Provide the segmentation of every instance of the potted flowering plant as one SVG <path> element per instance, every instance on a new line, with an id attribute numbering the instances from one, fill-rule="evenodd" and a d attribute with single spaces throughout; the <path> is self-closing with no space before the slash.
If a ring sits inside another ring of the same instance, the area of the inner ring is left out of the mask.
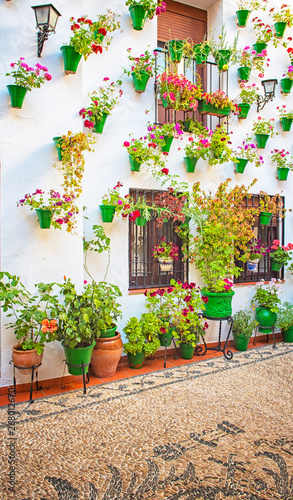
<path id="1" fill-rule="evenodd" d="M 153 151 L 148 145 L 146 138 L 142 137 L 138 139 L 134 138 L 131 138 L 131 141 L 125 141 L 122 146 L 125 147 L 128 153 L 132 171 L 140 171 L 140 167 L 142 163 L 150 164 L 153 156 Z"/>
<path id="2" fill-rule="evenodd" d="M 293 64 L 291 63 L 288 67 L 286 72 L 282 75 L 283 77 L 280 81 L 282 89 L 281 92 L 282 94 L 286 95 L 290 93 L 293 83 Z"/>
<path id="3" fill-rule="evenodd" d="M 120 189 L 123 185 L 119 180 L 116 185 L 112 189 L 108 189 L 108 193 L 102 197 L 102 205 L 99 206 L 101 213 L 103 222 L 112 222 L 114 216 L 115 210 L 117 214 L 122 211 L 123 207 L 123 200 L 120 194 Z"/>
<path id="4" fill-rule="evenodd" d="M 261 209 L 259 214 L 260 218 L 260 224 L 265 225 L 269 225 L 272 218 L 273 214 L 278 214 L 282 219 L 284 216 L 284 207 L 281 198 L 280 193 L 273 196 L 269 196 L 265 191 L 260 191 L 260 199 L 259 204 Z"/>
<path id="5" fill-rule="evenodd" d="M 186 166 L 187 172 L 194 172 L 197 161 L 201 158 L 205 160 L 209 160 L 210 156 L 210 151 L 211 143 L 208 134 L 200 133 L 199 133 L 189 137 L 187 143 L 184 148 L 185 155 L 184 159 Z"/>
<path id="6" fill-rule="evenodd" d="M 11 72 L 6 73 L 6 76 L 11 76 L 14 80 L 14 84 L 7 85 L 8 90 L 10 95 L 11 103 L 11 107 L 21 109 L 23 104 L 24 98 L 27 92 L 32 90 L 32 88 L 40 88 L 42 84 L 46 81 L 50 81 L 52 78 L 48 72 L 48 68 L 38 63 L 35 66 L 35 68 L 30 67 L 24 62 L 24 58 L 22 57 L 15 63 L 11 63 L 10 66 L 12 68 Z"/>
<path id="7" fill-rule="evenodd" d="M 265 10 L 266 6 L 266 4 L 268 0 L 261 0 L 263 1 L 255 0 L 237 0 L 237 2 L 238 10 L 236 11 L 237 19 L 237 25 L 240 27 L 245 27 L 249 16 L 252 10 L 257 10 L 261 9 Z"/>
<path id="8" fill-rule="evenodd" d="M 165 272 L 169 272 L 172 268 L 173 264 L 173 261 L 177 261 L 179 257 L 179 247 L 172 242 L 168 242 L 165 237 L 161 237 L 158 243 L 153 247 L 152 252 L 153 257 L 158 258 L 159 263 L 161 271 Z"/>
<path id="9" fill-rule="evenodd" d="M 224 91 L 219 89 L 215 92 L 211 93 L 203 93 L 200 100 L 198 106 L 198 112 L 204 115 L 207 114 L 214 116 L 225 116 L 229 115 L 230 111 L 236 111 L 237 107 L 232 100 L 231 101 Z"/>
<path id="10" fill-rule="evenodd" d="M 243 82 L 248 82 L 250 75 L 252 69 L 257 69 L 261 75 L 261 78 L 263 75 L 265 62 L 267 67 L 269 66 L 269 60 L 267 57 L 267 52 L 264 48 L 259 55 L 255 50 L 250 51 L 250 47 L 246 45 L 246 47 L 237 53 L 236 60 L 239 64 L 241 66 L 237 69 L 240 81 Z"/>
<path id="11" fill-rule="evenodd" d="M 293 342 L 293 304 L 290 303 L 286 301 L 279 308 L 277 314 L 277 318 L 276 327 L 280 329 L 281 329 L 283 340 L 285 342 Z"/>
<path id="12" fill-rule="evenodd" d="M 84 119 L 84 126 L 97 133 L 102 133 L 106 119 L 110 115 L 112 110 L 119 102 L 119 98 L 123 95 L 123 90 L 116 88 L 122 84 L 121 80 L 109 83 L 109 78 L 105 77 L 102 81 L 106 82 L 104 86 L 100 86 L 98 90 L 88 94 L 92 103 L 87 108 L 83 108 L 79 111 L 79 115 Z"/>
<path id="13" fill-rule="evenodd" d="M 257 145 L 259 149 L 264 149 L 269 138 L 273 138 L 274 136 L 279 134 L 274 132 L 274 125 L 275 119 L 273 118 L 266 120 L 259 116 L 256 121 L 254 119 L 252 130 L 254 133 L 256 137 L 257 141 Z"/>
<path id="14" fill-rule="evenodd" d="M 147 129 L 149 133 L 148 136 L 150 144 L 160 146 L 163 153 L 166 152 L 168 153 L 175 136 L 177 138 L 184 134 L 179 123 L 164 123 L 160 126 L 152 125 L 149 122 Z"/>
<path id="15" fill-rule="evenodd" d="M 289 243 L 286 245 L 282 245 L 281 247 L 280 241 L 276 239 L 277 240 L 273 240 L 273 245 L 271 246 L 272 252 L 270 256 L 271 258 L 271 267 L 272 271 L 280 271 L 283 266 L 283 265 L 287 265 L 292 259 L 293 244 Z"/>
<path id="16" fill-rule="evenodd" d="M 287 111 L 287 106 L 285 105 L 280 106 L 282 107 L 277 107 L 279 118 L 282 124 L 283 131 L 290 131 L 293 119 L 293 111 Z M 292 69 L 293 71 L 293 66 Z"/>
<path id="17" fill-rule="evenodd" d="M 226 162 L 230 160 L 234 162 L 236 161 L 233 150 L 230 146 L 231 143 L 229 134 L 227 131 L 227 123 L 224 122 L 222 125 L 217 125 L 214 131 L 210 131 L 210 147 L 212 154 L 209 159 L 209 164 L 212 165 L 221 164 Z"/>
<path id="18" fill-rule="evenodd" d="M 152 19 L 155 15 L 159 15 L 166 11 L 166 3 L 162 0 L 127 0 L 126 5 L 129 9 L 133 25 L 133 29 L 138 30 L 142 30 L 147 19 Z"/>
<path id="19" fill-rule="evenodd" d="M 160 345 L 160 341 L 158 337 L 159 327 L 159 321 L 155 314 L 151 312 L 143 313 L 140 318 L 132 317 L 127 321 L 126 325 L 123 329 L 124 332 L 128 341 L 124 345 L 124 350 L 127 354 L 128 358 L 129 367 L 133 369 L 138 369 L 143 367 L 145 356 L 151 356 L 157 351 Z"/>
<path id="20" fill-rule="evenodd" d="M 258 264 L 262 257 L 271 252 L 271 248 L 264 244 L 262 244 L 260 239 L 256 241 L 254 238 L 249 244 L 246 254 L 247 259 L 246 264 L 248 272 L 249 271 L 254 272 L 258 269 Z"/>
<path id="21" fill-rule="evenodd" d="M 201 67 L 205 65 L 207 61 L 207 59 L 212 49 L 214 43 L 212 39 L 208 40 L 204 40 L 202 43 L 194 45 L 193 50 L 193 51 L 195 58 L 197 67 Z"/>
<path id="22" fill-rule="evenodd" d="M 154 205 L 149 204 L 143 196 L 139 196 L 133 197 L 128 194 L 124 196 L 124 203 L 122 207 L 122 217 L 129 217 L 129 220 L 135 222 L 136 225 L 140 226 L 144 226 L 147 221 L 151 220 L 152 216 L 152 212 L 155 208 Z"/>
<path id="23" fill-rule="evenodd" d="M 281 302 L 279 295 L 281 293 L 280 286 L 276 279 L 272 278 L 270 282 L 267 284 L 262 280 L 255 284 L 255 292 L 252 298 L 252 303 L 253 307 L 258 306 L 255 311 L 255 317 L 259 324 L 258 328 L 260 332 L 269 333 L 275 325 L 277 318 L 278 306 Z"/>
<path id="24" fill-rule="evenodd" d="M 239 113 L 238 118 L 247 118 L 248 113 L 250 109 L 251 105 L 257 102 L 257 100 L 259 89 L 255 84 L 249 85 L 245 85 L 245 83 L 244 82 L 240 82 L 240 87 L 241 89 L 239 98 L 240 102 L 238 105 L 238 109 Z"/>
<path id="25" fill-rule="evenodd" d="M 274 7 L 269 10 L 270 14 L 273 19 L 276 33 L 275 32 L 276 37 L 280 39 L 283 38 L 284 33 L 286 28 L 286 26 L 291 27 L 293 22 L 293 13 L 288 5 L 284 4 L 276 11 Z"/>
<path id="26" fill-rule="evenodd" d="M 257 17 L 256 17 L 252 19 L 253 23 L 253 27 L 256 37 L 256 43 L 252 45 L 257 54 L 261 54 L 262 50 L 266 49 L 269 42 L 273 37 L 273 33 L 272 26 L 269 24 L 265 24 L 262 20 Z"/>
<path id="27" fill-rule="evenodd" d="M 158 228 L 162 227 L 165 222 L 171 219 L 174 223 L 177 221 L 184 224 L 186 218 L 184 213 L 184 209 L 187 199 L 187 195 L 181 192 L 177 193 L 172 187 L 168 187 L 166 191 L 158 193 L 155 197 L 154 202 L 153 208 L 155 212 L 156 216 L 156 224 Z"/>
<path id="28" fill-rule="evenodd" d="M 252 312 L 246 308 L 238 311 L 233 315 L 233 319 L 232 332 L 234 340 L 236 350 L 241 351 L 246 351 L 248 347 L 249 341 L 258 324 L 258 323 L 254 318 L 253 320 Z"/>
<path id="29" fill-rule="evenodd" d="M 129 76 L 131 75 L 133 79 L 134 87 L 136 92 L 140 93 L 144 92 L 148 81 L 150 77 L 154 76 L 154 72 L 156 57 L 156 52 L 151 53 L 147 50 L 139 56 L 135 57 L 131 54 L 131 48 L 127 49 L 128 54 L 128 58 L 131 64 L 131 69 L 129 70 L 124 68 L 124 72 Z"/>
<path id="30" fill-rule="evenodd" d="M 52 223 L 53 228 L 61 229 L 63 224 L 67 226 L 67 231 L 72 233 L 74 226 L 74 216 L 78 213 L 78 209 L 72 206 L 73 201 L 72 199 L 73 195 L 69 196 L 66 194 L 61 195 L 60 193 L 53 190 L 47 193 L 38 188 L 33 194 L 25 194 L 24 198 L 18 201 L 17 206 L 27 206 L 33 211 L 35 208 L 41 229 L 49 229 Z"/>
<path id="31" fill-rule="evenodd" d="M 90 26 L 91 31 L 93 32 L 96 43 L 102 44 L 106 35 L 106 49 L 111 42 L 112 38 L 107 34 L 113 32 L 121 27 L 120 18 L 122 13 L 117 13 L 113 12 L 111 8 L 108 8 L 106 14 L 100 14 L 97 16 L 97 20 L 93 22 Z"/>
<path id="32" fill-rule="evenodd" d="M 238 34 L 234 39 L 233 43 L 229 46 L 227 39 L 227 35 L 224 25 L 222 28 L 221 35 L 218 36 L 220 42 L 214 42 L 212 48 L 212 54 L 216 62 L 219 72 L 223 72 L 228 70 L 229 62 L 235 62 L 236 52 L 237 54 L 237 50 Z"/>
<path id="33" fill-rule="evenodd" d="M 156 83 L 157 89 L 164 107 L 170 107 L 176 110 L 189 111 L 196 111 L 198 104 L 198 99 L 200 99 L 202 94 L 201 86 L 197 86 L 193 84 L 183 75 L 179 75 L 175 73 L 169 73 L 165 71 L 161 74 L 157 76 Z"/>
<path id="34" fill-rule="evenodd" d="M 241 146 L 237 146 L 236 150 L 234 152 L 237 161 L 236 164 L 236 173 L 243 173 L 246 166 L 248 162 L 253 162 L 257 167 L 261 166 L 264 162 L 263 157 L 258 155 L 256 151 L 256 145 L 252 142 L 252 138 L 247 134 L 245 139 L 243 141 Z"/>
<path id="35" fill-rule="evenodd" d="M 292 160 L 292 158 L 287 156 L 290 154 L 289 151 L 285 151 L 285 149 L 280 150 L 275 148 L 271 153 L 270 157 L 273 163 L 275 163 L 277 168 L 278 180 L 287 180 L 288 175 L 289 171 L 293 169 Z"/>

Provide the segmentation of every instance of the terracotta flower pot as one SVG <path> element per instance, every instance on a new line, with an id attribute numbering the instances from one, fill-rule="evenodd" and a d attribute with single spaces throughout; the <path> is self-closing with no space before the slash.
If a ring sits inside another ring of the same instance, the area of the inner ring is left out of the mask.
<path id="1" fill-rule="evenodd" d="M 19 350 L 20 345 L 15 345 L 12 349 L 12 360 L 15 366 L 19 371 L 20 373 L 31 376 L 30 368 L 33 366 L 37 366 L 41 364 L 43 357 L 43 353 L 39 355 L 35 349 L 31 350 Z M 36 367 L 35 372 L 39 371 Z"/>
<path id="2" fill-rule="evenodd" d="M 121 334 L 117 331 L 115 337 L 101 338 L 97 339 L 94 348 L 91 359 L 91 365 L 95 376 L 101 378 L 109 378 L 114 376 L 117 370 L 117 367 L 122 354 L 123 348 L 123 344 L 121 338 Z"/>

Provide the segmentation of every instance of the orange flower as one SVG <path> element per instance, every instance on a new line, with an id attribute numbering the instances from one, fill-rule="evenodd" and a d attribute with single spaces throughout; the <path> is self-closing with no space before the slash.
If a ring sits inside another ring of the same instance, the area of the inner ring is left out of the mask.
<path id="1" fill-rule="evenodd" d="M 58 322 L 54 319 L 50 321 L 47 319 L 43 319 L 41 323 L 43 325 L 42 328 L 42 332 L 45 333 L 49 331 L 51 333 L 55 332 L 58 328 L 57 323 Z"/>

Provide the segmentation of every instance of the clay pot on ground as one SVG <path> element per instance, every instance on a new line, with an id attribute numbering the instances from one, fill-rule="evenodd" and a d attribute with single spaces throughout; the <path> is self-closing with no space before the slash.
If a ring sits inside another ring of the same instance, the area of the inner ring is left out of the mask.
<path id="1" fill-rule="evenodd" d="M 32 366 L 37 366 L 41 364 L 43 357 L 43 353 L 39 355 L 35 349 L 31 350 L 23 350 L 19 349 L 21 345 L 15 345 L 12 349 L 12 360 L 16 368 L 18 368 L 19 372 L 26 375 L 31 376 L 31 370 Z M 39 371 L 36 367 L 35 372 Z"/>
<path id="2" fill-rule="evenodd" d="M 91 365 L 95 376 L 101 378 L 109 378 L 114 376 L 117 370 L 118 363 L 121 357 L 123 349 L 123 344 L 121 338 L 121 334 L 117 331 L 115 337 L 106 337 L 97 339 L 92 355 L 91 360 Z"/>

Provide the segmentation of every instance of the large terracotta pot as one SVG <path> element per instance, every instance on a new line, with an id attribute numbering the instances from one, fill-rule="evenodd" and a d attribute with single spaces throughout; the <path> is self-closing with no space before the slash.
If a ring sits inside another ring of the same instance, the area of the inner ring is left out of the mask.
<path id="1" fill-rule="evenodd" d="M 91 365 L 95 376 L 101 378 L 109 378 L 114 376 L 117 370 L 118 363 L 121 357 L 123 349 L 123 344 L 121 338 L 121 334 L 118 331 L 114 337 L 109 337 L 101 338 L 97 339 L 94 348 L 91 359 Z"/>
<path id="2" fill-rule="evenodd" d="M 12 360 L 16 368 L 18 368 L 19 372 L 23 374 L 31 376 L 31 371 L 26 368 L 30 368 L 33 366 L 37 366 L 41 364 L 43 357 L 43 353 L 38 355 L 36 349 L 30 350 L 19 350 L 20 345 L 15 345 L 12 349 Z M 38 367 L 35 371 L 36 372 L 38 371 Z"/>

